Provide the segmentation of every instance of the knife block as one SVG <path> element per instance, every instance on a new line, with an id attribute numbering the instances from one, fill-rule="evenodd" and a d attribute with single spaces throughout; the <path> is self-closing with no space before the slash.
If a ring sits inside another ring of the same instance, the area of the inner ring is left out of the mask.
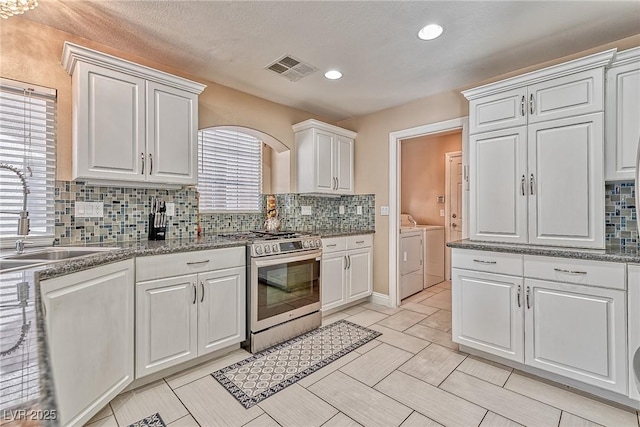
<path id="1" fill-rule="evenodd" d="M 155 224 L 155 213 L 151 213 L 149 216 L 149 227 L 148 240 L 165 240 L 166 232 L 166 225 L 162 227 L 157 227 L 153 224 Z"/>

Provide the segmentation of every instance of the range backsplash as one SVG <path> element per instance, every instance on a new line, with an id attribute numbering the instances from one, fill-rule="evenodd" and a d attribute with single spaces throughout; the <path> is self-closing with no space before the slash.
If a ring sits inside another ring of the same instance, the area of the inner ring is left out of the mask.
<path id="1" fill-rule="evenodd" d="M 82 182 L 56 181 L 55 196 L 55 234 L 60 244 L 112 242 L 146 239 L 148 231 L 148 216 L 151 209 L 151 199 L 156 196 L 166 201 L 175 203 L 176 214 L 168 219 L 167 238 L 194 238 L 197 234 L 197 218 L 198 214 L 197 191 L 192 187 L 176 190 L 108 187 L 88 185 Z M 328 197 L 297 194 L 277 194 L 276 203 L 283 229 L 294 229 L 304 231 L 312 231 L 333 228 L 353 230 L 375 230 L 375 195 L 363 195 Z M 200 213 L 200 223 L 203 234 L 263 229 L 265 213 Z M 105 215 L 101 218 L 75 218 L 75 201 L 103 201 Z M 301 215 L 301 206 L 311 206 L 312 215 Z M 262 212 L 266 205 L 266 196 L 262 196 Z M 339 206 L 345 206 L 345 214 L 339 214 Z M 357 215 L 357 206 L 362 206 L 362 215 Z"/>
<path id="2" fill-rule="evenodd" d="M 631 182 L 623 182 L 607 183 L 605 187 L 605 234 L 607 245 L 612 247 L 631 248 L 636 248 L 640 247 L 640 242 L 638 238 L 636 204 L 635 184 L 632 180 Z"/>

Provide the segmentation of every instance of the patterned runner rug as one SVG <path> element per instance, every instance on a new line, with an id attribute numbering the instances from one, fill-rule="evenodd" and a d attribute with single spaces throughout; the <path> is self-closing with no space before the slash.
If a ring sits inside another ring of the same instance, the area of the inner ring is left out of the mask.
<path id="1" fill-rule="evenodd" d="M 262 400 L 272 395 L 381 335 L 380 333 L 345 320 L 341 320 L 317 329 L 265 350 L 237 363 L 214 372 L 212 376 L 223 386 L 246 408 L 252 407 Z"/>

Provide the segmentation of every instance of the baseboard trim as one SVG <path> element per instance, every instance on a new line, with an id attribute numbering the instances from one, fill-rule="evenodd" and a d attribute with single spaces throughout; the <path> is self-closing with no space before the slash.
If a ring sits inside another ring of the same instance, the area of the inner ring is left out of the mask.
<path id="1" fill-rule="evenodd" d="M 373 292 L 369 298 L 369 301 L 372 303 L 389 307 L 391 307 L 389 295 L 384 294 L 376 292 Z"/>

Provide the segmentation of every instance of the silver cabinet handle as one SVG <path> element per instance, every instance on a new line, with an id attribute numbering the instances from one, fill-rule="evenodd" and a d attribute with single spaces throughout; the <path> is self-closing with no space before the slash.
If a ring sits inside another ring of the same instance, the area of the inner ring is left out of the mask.
<path id="1" fill-rule="evenodd" d="M 497 264 L 497 261 L 486 261 L 475 259 L 472 260 L 477 263 L 488 264 Z"/>
<path id="2" fill-rule="evenodd" d="M 336 244 L 330 244 L 326 245 L 326 247 L 335 247 L 338 245 Z"/>
<path id="3" fill-rule="evenodd" d="M 518 285 L 517 294 L 517 302 L 519 309 L 521 306 L 521 285 Z"/>
<path id="4" fill-rule="evenodd" d="M 190 265 L 195 265 L 204 264 L 210 262 L 210 260 L 204 260 L 202 261 L 192 262 L 188 262 L 185 264 Z"/>
<path id="5" fill-rule="evenodd" d="M 526 296 L 527 308 L 530 309 L 530 287 L 527 287 L 526 292 Z"/>
<path id="6" fill-rule="evenodd" d="M 345 265 L 344 269 L 346 270 L 348 267 L 348 259 L 346 255 L 344 257 Z"/>
<path id="7" fill-rule="evenodd" d="M 338 178 L 333 177 L 335 178 L 333 178 L 334 182 L 334 186 L 333 189 L 336 190 L 338 189 Z"/>
<path id="8" fill-rule="evenodd" d="M 530 195 L 534 195 L 535 179 L 533 174 L 531 174 L 530 177 Z"/>
<path id="9" fill-rule="evenodd" d="M 204 285 L 204 281 L 202 281 L 200 282 L 201 288 L 201 297 L 200 302 L 203 302 L 204 298 L 205 290 Z"/>
<path id="10" fill-rule="evenodd" d="M 349 270 L 351 266 L 351 262 L 350 255 L 347 256 L 348 262 L 347 270 L 348 268 Z"/>
<path id="11" fill-rule="evenodd" d="M 532 93 L 530 96 L 529 104 L 530 110 L 530 114 L 534 114 L 535 110 L 535 105 L 534 96 Z"/>
<path id="12" fill-rule="evenodd" d="M 522 196 L 526 196 L 526 178 L 524 174 L 523 173 L 521 180 L 521 192 Z"/>
<path id="13" fill-rule="evenodd" d="M 336 177 L 336 190 L 340 189 L 339 188 L 339 179 L 340 178 Z"/>
<path id="14" fill-rule="evenodd" d="M 356 244 L 362 244 L 366 241 L 362 240 L 360 241 L 356 241 Z"/>
<path id="15" fill-rule="evenodd" d="M 197 293 L 196 284 L 195 282 L 192 284 L 193 288 L 193 304 L 196 304 L 197 297 Z"/>
<path id="16" fill-rule="evenodd" d="M 141 174 L 144 175 L 145 166 L 145 162 L 144 153 L 141 153 L 141 161 L 142 165 Z"/>
<path id="17" fill-rule="evenodd" d="M 523 94 L 521 101 L 521 115 L 524 116 L 525 116 L 526 112 L 525 106 L 526 100 L 525 102 L 525 97 Z"/>
<path id="18" fill-rule="evenodd" d="M 569 274 L 576 274 L 585 275 L 588 273 L 585 271 L 576 271 L 554 268 L 554 271 Z"/>
<path id="19" fill-rule="evenodd" d="M 153 154 L 149 153 L 150 165 L 150 169 L 149 174 L 151 175 L 153 172 L 153 160 L 152 155 Z"/>

